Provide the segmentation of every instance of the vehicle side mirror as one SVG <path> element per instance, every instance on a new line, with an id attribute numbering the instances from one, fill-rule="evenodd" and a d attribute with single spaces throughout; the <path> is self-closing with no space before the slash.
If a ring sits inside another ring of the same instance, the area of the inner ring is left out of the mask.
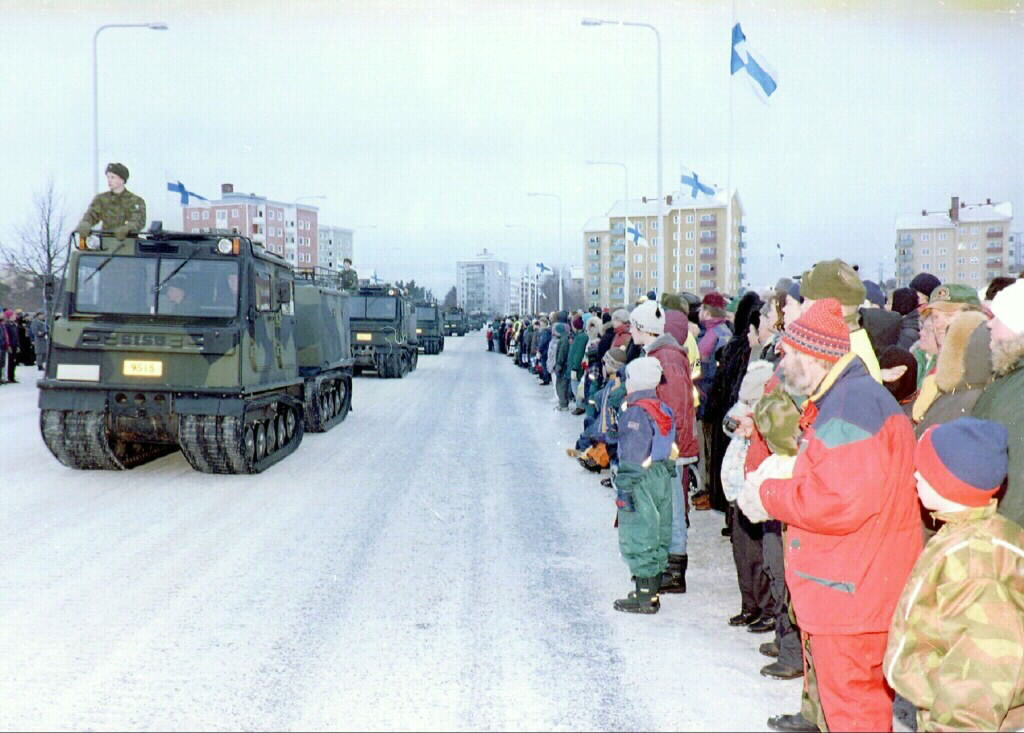
<path id="1" fill-rule="evenodd" d="M 277 286 L 277 303 L 281 305 L 285 305 L 291 302 L 291 281 L 285 280 L 278 280 L 276 284 Z"/>

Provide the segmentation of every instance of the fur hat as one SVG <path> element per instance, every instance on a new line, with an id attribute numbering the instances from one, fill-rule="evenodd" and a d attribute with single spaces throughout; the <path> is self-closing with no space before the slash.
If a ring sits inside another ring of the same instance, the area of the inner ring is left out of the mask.
<path id="1" fill-rule="evenodd" d="M 814 300 L 833 298 L 843 305 L 858 306 L 864 302 L 866 293 L 865 287 L 856 271 L 844 261 L 837 259 L 817 263 L 803 278 L 801 284 L 801 296 Z"/>
<path id="2" fill-rule="evenodd" d="M 660 383 L 662 375 L 662 368 L 660 363 L 655 357 L 641 357 L 633 360 L 626 366 L 626 385 L 627 393 L 633 393 L 639 391 L 656 389 Z"/>
<path id="3" fill-rule="evenodd" d="M 910 287 L 896 289 L 893 293 L 893 297 L 892 310 L 904 316 L 916 310 L 918 306 L 918 292 Z"/>
<path id="4" fill-rule="evenodd" d="M 915 276 L 911 281 L 909 285 L 910 288 L 929 298 L 933 290 L 941 284 L 941 281 L 934 275 L 922 272 Z"/>
<path id="5" fill-rule="evenodd" d="M 619 308 L 612 313 L 611 320 L 621 322 L 619 323 L 628 324 L 630 321 L 630 313 L 627 309 L 623 308 Z"/>
<path id="6" fill-rule="evenodd" d="M 989 332 L 985 325 L 987 317 L 979 311 L 968 311 L 956 314 L 948 327 L 943 345 L 936 362 L 935 373 L 935 384 L 943 392 L 948 393 L 953 391 L 965 381 L 974 386 L 981 386 L 987 383 L 991 376 L 992 368 Z"/>
<path id="7" fill-rule="evenodd" d="M 641 305 L 637 306 L 630 315 L 630 323 L 641 331 L 659 336 L 664 333 L 665 323 L 665 313 L 661 306 L 655 301 L 646 301 Z"/>
<path id="8" fill-rule="evenodd" d="M 1024 282 L 1019 280 L 1000 291 L 991 302 L 990 309 L 995 316 L 1012 331 L 1017 334 L 1024 334 Z"/>
<path id="9" fill-rule="evenodd" d="M 915 452 L 915 466 L 918 472 L 938 494 L 949 500 L 968 507 L 983 507 L 998 492 L 1007 476 L 1008 466 L 1008 431 L 1003 425 L 990 421 L 965 417 L 928 428 L 919 440 Z"/>
<path id="10" fill-rule="evenodd" d="M 820 359 L 835 363 L 851 350 L 849 332 L 844 320 L 840 302 L 833 298 L 826 298 L 813 304 L 808 311 L 786 328 L 782 341 L 785 345 Z"/>
<path id="11" fill-rule="evenodd" d="M 118 176 L 125 182 L 127 182 L 129 175 L 129 170 L 124 164 L 113 162 L 108 164 L 105 170 L 105 173 L 112 173 Z"/>

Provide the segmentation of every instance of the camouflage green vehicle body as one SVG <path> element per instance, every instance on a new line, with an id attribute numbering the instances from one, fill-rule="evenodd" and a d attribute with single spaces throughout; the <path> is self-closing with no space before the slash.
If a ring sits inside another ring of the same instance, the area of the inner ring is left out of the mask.
<path id="1" fill-rule="evenodd" d="M 380 378 L 402 378 L 417 367 L 419 347 L 416 314 L 411 298 L 396 288 L 383 284 L 361 286 L 359 291 L 351 297 L 351 317 L 352 349 L 357 373 L 365 369 L 373 369 Z"/>
<path id="2" fill-rule="evenodd" d="M 468 321 L 465 313 L 461 308 L 447 309 L 444 314 L 444 332 L 446 336 L 451 336 L 456 335 L 464 337 L 468 329 Z"/>
<path id="3" fill-rule="evenodd" d="M 444 348 L 444 336 L 440 310 L 436 304 L 420 303 L 416 305 L 416 330 L 419 346 L 423 348 L 425 354 L 440 354 Z"/>
<path id="4" fill-rule="evenodd" d="M 196 470 L 215 473 L 252 473 L 262 471 L 296 450 L 306 429 L 326 429 L 347 411 L 350 398 L 344 395 L 331 415 L 317 413 L 309 420 L 309 391 L 331 380 L 329 387 L 346 378 L 350 395 L 352 361 L 342 344 L 325 359 L 319 353 L 316 368 L 303 369 L 300 362 L 314 359 L 309 343 L 311 332 L 298 326 L 296 309 L 305 309 L 319 290 L 311 283 L 298 285 L 290 265 L 245 237 L 162 232 L 119 240 L 100 232 L 71 252 L 57 317 L 52 325 L 46 375 L 39 382 L 42 435 L 49 449 L 63 464 L 80 469 L 128 469 L 179 448 Z M 343 307 L 336 330 L 347 333 Z"/>

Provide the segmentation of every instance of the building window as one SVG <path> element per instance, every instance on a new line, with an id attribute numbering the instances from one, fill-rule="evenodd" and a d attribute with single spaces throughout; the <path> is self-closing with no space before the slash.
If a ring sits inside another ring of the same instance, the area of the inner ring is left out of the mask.
<path id="1" fill-rule="evenodd" d="M 657 278 L 658 274 L 656 270 L 652 270 L 654 271 L 651 271 L 650 276 L 652 278 Z"/>
<path id="2" fill-rule="evenodd" d="M 659 223 L 657 219 L 656 219 L 651 222 L 651 230 L 653 231 L 657 231 L 659 227 Z"/>
<path id="3" fill-rule="evenodd" d="M 946 255 L 948 251 L 947 248 L 943 247 L 937 249 L 937 255 L 941 256 Z"/>
<path id="4" fill-rule="evenodd" d="M 642 294 L 642 289 L 641 287 L 637 287 L 635 288 L 634 289 L 634 294 L 638 296 Z"/>
<path id="5" fill-rule="evenodd" d="M 695 239 L 693 231 L 687 231 L 686 234 L 686 240 L 691 241 Z"/>
<path id="6" fill-rule="evenodd" d="M 190 212 L 190 219 L 193 221 L 198 221 L 200 217 L 199 211 L 195 210 Z"/>
<path id="7" fill-rule="evenodd" d="M 924 247 L 925 248 L 921 248 L 920 252 L 921 256 L 930 255 L 930 248 Z"/>
<path id="8" fill-rule="evenodd" d="M 688 273 L 692 273 L 696 270 L 694 264 L 687 264 L 686 267 L 686 272 Z"/>
<path id="9" fill-rule="evenodd" d="M 943 241 L 947 240 L 948 232 L 942 231 L 937 234 L 937 238 L 939 241 Z"/>
<path id="10" fill-rule="evenodd" d="M 672 251 L 672 255 L 673 257 L 677 257 L 678 255 L 678 248 L 673 248 Z"/>
<path id="11" fill-rule="evenodd" d="M 686 280 L 686 287 L 689 288 L 693 288 L 694 286 L 694 281 L 692 280 Z"/>
<path id="12" fill-rule="evenodd" d="M 977 257 L 971 257 L 969 262 L 973 265 L 979 263 L 979 258 Z"/>
<path id="13" fill-rule="evenodd" d="M 640 271 L 635 271 L 633 274 L 635 279 L 639 280 L 643 277 L 643 273 Z"/>
<path id="14" fill-rule="evenodd" d="M 920 267 L 922 271 L 929 271 L 930 267 L 929 263 L 921 263 Z"/>
<path id="15" fill-rule="evenodd" d="M 971 243 L 971 250 L 978 250 L 979 248 L 979 244 L 976 240 Z"/>
<path id="16" fill-rule="evenodd" d="M 233 208 L 232 210 L 231 208 L 231 217 L 234 218 L 238 218 L 239 216 L 239 211 L 237 208 Z"/>
<path id="17" fill-rule="evenodd" d="M 693 224 L 694 222 L 694 215 L 689 213 L 686 217 L 686 223 L 689 224 Z M 691 281 L 687 281 L 691 283 L 693 282 Z M 692 283 L 691 286 L 692 288 Z"/>
<path id="18" fill-rule="evenodd" d="M 691 257 L 695 256 L 695 249 L 693 248 L 687 248 L 686 251 L 686 256 Z"/>
<path id="19" fill-rule="evenodd" d="M 674 215 L 673 218 L 673 223 L 677 225 L 680 223 L 680 216 L 678 215 Z"/>
<path id="20" fill-rule="evenodd" d="M 676 241 L 680 241 L 680 233 L 679 231 L 675 231 L 674 233 L 673 231 L 673 240 Z"/>
<path id="21" fill-rule="evenodd" d="M 938 266 L 938 271 L 943 272 L 945 272 L 947 268 L 947 264 L 945 263 L 939 263 Z"/>
<path id="22" fill-rule="evenodd" d="M 957 257 L 956 262 L 957 265 L 962 265 L 966 264 L 966 257 Z"/>
<path id="23" fill-rule="evenodd" d="M 678 273 L 678 265 L 672 265 L 672 273 Z"/>
<path id="24" fill-rule="evenodd" d="M 972 280 L 976 280 L 980 279 L 979 274 L 977 271 L 970 273 L 970 279 Z"/>
<path id="25" fill-rule="evenodd" d="M 657 254 L 652 254 L 649 256 L 649 260 L 652 264 L 657 262 Z"/>
<path id="26" fill-rule="evenodd" d="M 930 240 L 930 233 L 926 232 L 925 232 L 920 235 L 920 241 L 924 242 Z"/>
<path id="27" fill-rule="evenodd" d="M 643 255 L 641 254 L 638 254 L 634 255 L 634 262 L 637 263 L 642 263 L 643 261 Z"/>
<path id="28" fill-rule="evenodd" d="M 203 210 L 202 215 L 202 219 L 205 220 L 209 220 L 209 210 Z"/>

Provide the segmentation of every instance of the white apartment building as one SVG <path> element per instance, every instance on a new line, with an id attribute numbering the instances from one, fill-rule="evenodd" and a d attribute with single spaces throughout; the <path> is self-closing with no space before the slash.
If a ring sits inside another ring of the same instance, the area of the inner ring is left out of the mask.
<path id="1" fill-rule="evenodd" d="M 483 249 L 474 260 L 458 261 L 456 283 L 457 304 L 468 313 L 479 312 L 494 314 L 505 312 L 509 306 L 510 284 L 510 275 L 508 263 L 496 260 L 487 249 Z"/>
<path id="2" fill-rule="evenodd" d="M 353 230 L 341 227 L 320 225 L 319 229 L 318 264 L 321 268 L 340 271 L 342 267 L 342 262 L 345 258 L 354 259 Z"/>

